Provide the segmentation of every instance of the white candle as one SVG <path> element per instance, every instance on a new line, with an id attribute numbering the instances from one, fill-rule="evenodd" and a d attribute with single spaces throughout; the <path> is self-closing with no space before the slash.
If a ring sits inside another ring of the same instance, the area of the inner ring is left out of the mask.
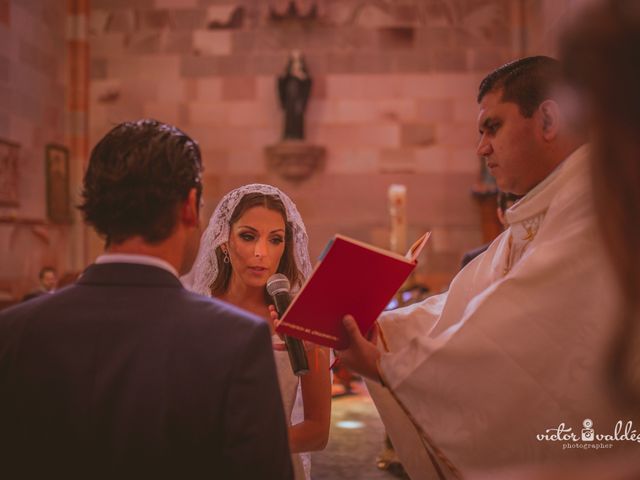
<path id="1" fill-rule="evenodd" d="M 390 247 L 392 251 L 404 254 L 406 249 L 407 233 L 407 216 L 406 212 L 407 200 L 406 196 L 407 190 L 405 185 L 395 184 L 391 184 L 388 190 L 389 203 L 391 219 L 391 224 Z"/>

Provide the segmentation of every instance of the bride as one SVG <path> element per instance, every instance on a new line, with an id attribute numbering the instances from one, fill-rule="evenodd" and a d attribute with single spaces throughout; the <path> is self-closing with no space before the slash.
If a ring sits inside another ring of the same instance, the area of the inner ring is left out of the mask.
<path id="1" fill-rule="evenodd" d="M 185 277 L 185 284 L 194 291 L 226 301 L 263 318 L 271 324 L 274 354 L 286 416 L 289 422 L 289 440 L 296 480 L 309 479 L 310 464 L 308 452 L 324 449 L 329 433 L 331 403 L 329 367 L 329 356 L 326 349 L 306 343 L 310 372 L 299 378 L 293 374 L 284 342 L 274 332 L 268 305 L 272 302 L 265 289 L 268 278 L 276 272 L 288 276 L 293 293 L 298 290 L 311 271 L 308 249 L 308 239 L 304 224 L 294 204 L 289 197 L 275 187 L 261 184 L 250 184 L 231 191 L 218 204 L 202 237 L 199 252 L 192 271 Z"/>

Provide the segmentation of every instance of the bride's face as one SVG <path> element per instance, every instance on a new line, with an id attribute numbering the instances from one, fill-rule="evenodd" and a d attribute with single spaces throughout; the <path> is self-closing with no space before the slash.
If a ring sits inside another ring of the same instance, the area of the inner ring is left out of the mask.
<path id="1" fill-rule="evenodd" d="M 285 221 L 279 212 L 261 206 L 257 206 L 249 209 L 232 225 L 228 245 L 228 251 L 232 269 L 232 280 L 239 280 L 247 286 L 256 287 L 264 287 L 269 277 L 276 272 L 285 247 Z"/>

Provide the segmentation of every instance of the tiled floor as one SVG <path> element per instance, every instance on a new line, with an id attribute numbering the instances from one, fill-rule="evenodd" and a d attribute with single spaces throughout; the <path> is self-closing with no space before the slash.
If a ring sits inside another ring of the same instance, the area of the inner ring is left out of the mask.
<path id="1" fill-rule="evenodd" d="M 379 470 L 376 466 L 376 458 L 384 447 L 384 427 L 372 401 L 361 384 L 355 382 L 354 387 L 355 394 L 341 397 L 334 397 L 332 404 L 332 416 L 329 442 L 325 450 L 312 454 L 312 480 L 393 480 L 398 478 L 387 472 Z"/>

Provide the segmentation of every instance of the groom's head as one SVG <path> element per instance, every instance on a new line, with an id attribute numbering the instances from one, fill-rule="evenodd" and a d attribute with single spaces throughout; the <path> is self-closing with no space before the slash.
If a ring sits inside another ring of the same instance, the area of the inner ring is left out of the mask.
<path id="1" fill-rule="evenodd" d="M 187 257 L 194 255 L 194 238 L 199 238 L 198 213 L 202 188 L 201 177 L 202 164 L 199 147 L 190 137 L 176 127 L 153 120 L 142 120 L 134 122 L 126 122 L 118 125 L 105 135 L 93 149 L 84 179 L 81 208 L 86 222 L 94 227 L 98 233 L 105 238 L 108 246 L 121 244 L 135 237 L 147 245 L 159 245 L 177 233 L 185 239 L 185 252 Z"/>

